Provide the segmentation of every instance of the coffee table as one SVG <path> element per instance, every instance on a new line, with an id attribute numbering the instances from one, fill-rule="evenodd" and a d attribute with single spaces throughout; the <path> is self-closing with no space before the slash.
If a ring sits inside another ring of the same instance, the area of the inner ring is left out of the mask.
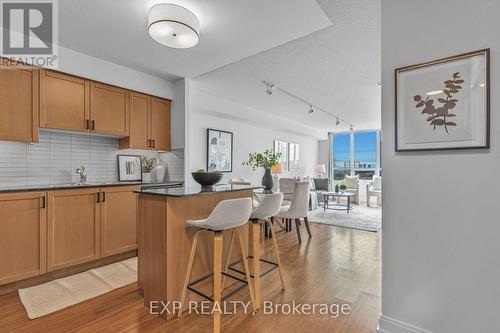
<path id="1" fill-rule="evenodd" d="M 325 192 L 327 193 L 323 193 L 324 198 L 324 202 L 323 206 L 325 212 L 327 209 L 336 210 L 346 210 L 347 214 L 349 211 L 353 209 L 351 205 L 351 197 L 355 197 L 355 194 L 350 192 Z M 337 198 L 337 203 L 330 205 L 329 201 L 330 197 L 333 198 Z M 342 204 L 338 203 L 340 200 L 340 198 L 346 198 L 347 203 L 346 204 Z"/>

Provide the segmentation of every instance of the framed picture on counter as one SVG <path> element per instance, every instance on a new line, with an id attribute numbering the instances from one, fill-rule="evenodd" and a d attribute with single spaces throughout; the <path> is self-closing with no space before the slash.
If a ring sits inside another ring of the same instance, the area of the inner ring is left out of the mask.
<path id="1" fill-rule="evenodd" d="M 207 129 L 207 171 L 210 172 L 216 171 L 225 172 L 232 172 L 233 152 L 233 133 L 227 131 L 212 129 Z"/>
<path id="2" fill-rule="evenodd" d="M 141 156 L 139 155 L 118 155 L 118 167 L 119 181 L 125 181 L 129 182 L 136 181 L 142 181 Z"/>
<path id="3" fill-rule="evenodd" d="M 490 49 L 485 49 L 434 61 L 400 68 L 395 70 L 395 94 L 396 98 L 395 127 L 396 136 L 395 147 L 396 152 L 407 151 L 418 151 L 490 148 L 490 70 L 489 66 L 490 58 Z"/>

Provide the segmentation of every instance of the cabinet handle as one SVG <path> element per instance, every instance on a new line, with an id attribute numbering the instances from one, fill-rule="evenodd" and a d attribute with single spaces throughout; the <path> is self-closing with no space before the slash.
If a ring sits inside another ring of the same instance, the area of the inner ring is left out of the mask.
<path id="1" fill-rule="evenodd" d="M 149 139 L 148 140 L 148 148 L 151 148 L 152 147 L 152 143 L 150 142 L 153 140 Z"/>
<path id="2" fill-rule="evenodd" d="M 97 195 L 97 199 L 96 203 L 100 203 L 101 202 L 100 199 L 100 192 L 98 192 Z"/>
<path id="3" fill-rule="evenodd" d="M 40 208 L 45 209 L 46 207 L 46 198 L 47 197 L 43 196 L 41 198 L 40 204 Z"/>
<path id="4" fill-rule="evenodd" d="M 152 143 L 152 148 L 155 148 L 155 141 L 153 138 Z"/>
<path id="5" fill-rule="evenodd" d="M 106 200 L 106 192 L 102 192 L 102 201 L 100 202 L 105 202 Z"/>
<path id="6" fill-rule="evenodd" d="M 87 119 L 86 122 L 86 129 L 89 130 L 90 130 L 90 120 Z"/>
<path id="7" fill-rule="evenodd" d="M 91 122 L 92 126 L 91 130 L 94 131 L 95 129 L 95 120 L 92 120 Z"/>

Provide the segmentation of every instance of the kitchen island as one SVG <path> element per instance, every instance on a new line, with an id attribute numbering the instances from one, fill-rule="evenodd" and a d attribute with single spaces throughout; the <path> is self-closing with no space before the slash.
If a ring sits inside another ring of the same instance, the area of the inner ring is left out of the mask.
<path id="1" fill-rule="evenodd" d="M 180 300 L 183 283 L 187 268 L 190 250 L 196 229 L 186 227 L 185 221 L 191 219 L 203 219 L 208 217 L 215 206 L 222 200 L 248 197 L 252 197 L 254 189 L 258 189 L 262 186 L 228 185 L 219 185 L 210 190 L 203 190 L 199 187 L 189 187 L 158 189 L 144 189 L 136 191 L 139 195 L 138 254 L 138 283 L 144 294 L 145 306 L 151 309 L 153 304 L 158 310 L 162 310 L 162 304 L 170 304 L 169 311 L 164 311 L 160 315 L 167 320 L 173 317 L 172 308 L 174 303 Z M 212 241 L 210 237 L 204 235 L 199 238 L 198 253 L 194 263 L 191 279 L 193 281 L 211 273 L 213 260 Z M 229 237 L 224 234 L 224 249 L 228 249 Z M 211 294 L 211 284 L 199 285 Z M 236 247 L 230 257 L 238 258 L 239 254 Z M 243 226 L 242 231 L 247 240 L 248 226 Z M 190 293 L 187 298 L 194 300 L 200 300 Z"/>

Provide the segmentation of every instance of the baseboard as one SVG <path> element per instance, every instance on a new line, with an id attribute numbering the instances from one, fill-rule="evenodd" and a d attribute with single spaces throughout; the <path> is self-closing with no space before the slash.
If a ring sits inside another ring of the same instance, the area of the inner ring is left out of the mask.
<path id="1" fill-rule="evenodd" d="M 416 327 L 412 325 L 381 315 L 379 319 L 378 333 L 433 333 L 421 328 Z"/>

